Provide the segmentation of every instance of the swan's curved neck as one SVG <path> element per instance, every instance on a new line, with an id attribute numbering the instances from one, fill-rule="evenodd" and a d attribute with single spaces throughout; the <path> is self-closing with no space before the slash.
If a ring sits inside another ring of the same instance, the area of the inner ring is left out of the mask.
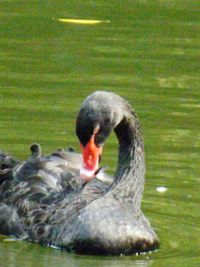
<path id="1" fill-rule="evenodd" d="M 131 110 L 128 115 L 123 118 L 120 123 L 116 126 L 114 130 L 116 134 L 119 141 L 119 153 L 118 164 L 116 172 L 115 179 L 113 186 L 113 193 L 118 200 L 123 200 L 123 203 L 130 205 L 133 209 L 138 210 L 140 209 L 141 200 L 144 186 L 145 163 L 144 154 L 144 150 L 143 139 L 140 130 L 139 122 L 134 112 Z"/>

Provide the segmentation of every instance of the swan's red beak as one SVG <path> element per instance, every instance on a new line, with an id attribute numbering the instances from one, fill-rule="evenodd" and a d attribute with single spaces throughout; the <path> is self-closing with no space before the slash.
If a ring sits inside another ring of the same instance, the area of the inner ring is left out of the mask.
<path id="1" fill-rule="evenodd" d="M 98 167 L 100 156 L 102 152 L 102 147 L 97 146 L 94 141 L 97 131 L 95 131 L 89 141 L 85 147 L 81 144 L 80 146 L 82 151 L 83 159 L 83 163 L 80 173 L 81 178 L 87 182 L 91 181 L 93 179 L 98 168 Z"/>

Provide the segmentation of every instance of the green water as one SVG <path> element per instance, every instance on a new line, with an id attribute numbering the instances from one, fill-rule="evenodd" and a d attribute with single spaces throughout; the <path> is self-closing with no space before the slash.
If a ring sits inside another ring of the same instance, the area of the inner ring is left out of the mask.
<path id="1" fill-rule="evenodd" d="M 179 267 L 200 266 L 200 179 L 199 175 L 200 129 L 199 115 L 200 111 L 200 78 L 199 74 L 200 64 L 200 0 L 194 0 L 133 0 L 116 1 L 92 0 L 78 1 L 72 0 L 48 1 L 0 0 L 0 148 L 9 152 L 21 159 L 28 158 L 30 143 L 37 142 L 41 144 L 44 153 L 48 153 L 59 147 L 73 146 L 78 149 L 78 144 L 74 131 L 75 117 L 81 103 L 86 96 L 97 89 L 114 91 L 129 100 L 140 118 L 144 135 L 147 167 L 146 184 L 142 206 L 160 239 L 161 247 L 158 252 L 146 255 L 123 257 L 99 257 L 78 255 L 19 241 L 6 241 L 3 236 L 0 240 L 0 267 L 63 266 L 132 266 L 153 267 L 174 266 Z M 109 167 L 110 172 L 114 171 L 117 156 L 116 141 L 113 134 L 105 147 L 103 164 Z M 56 18 L 67 18 L 108 20 L 111 22 L 92 25 L 67 24 L 59 22 Z M 166 192 L 160 193 L 156 190 L 160 185 L 168 188 Z"/>

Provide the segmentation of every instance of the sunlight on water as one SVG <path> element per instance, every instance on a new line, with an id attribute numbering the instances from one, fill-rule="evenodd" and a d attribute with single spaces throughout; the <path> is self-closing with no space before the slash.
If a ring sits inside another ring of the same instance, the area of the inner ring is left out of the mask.
<path id="1" fill-rule="evenodd" d="M 78 19 L 72 19 L 61 18 L 57 19 L 57 20 L 63 23 L 81 24 L 89 25 L 93 25 L 103 23 L 110 23 L 110 21 L 108 20 L 94 20 Z"/>

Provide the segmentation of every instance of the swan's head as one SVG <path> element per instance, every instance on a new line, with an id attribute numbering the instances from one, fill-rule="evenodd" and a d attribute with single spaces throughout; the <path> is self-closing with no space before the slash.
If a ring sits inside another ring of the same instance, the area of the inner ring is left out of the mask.
<path id="1" fill-rule="evenodd" d="M 122 98 L 112 93 L 108 92 L 99 91 L 92 94 L 86 98 L 82 105 L 77 117 L 76 126 L 76 133 L 79 139 L 83 157 L 83 163 L 80 172 L 81 177 L 86 181 L 90 181 L 95 175 L 97 171 L 104 143 L 114 127 L 118 124 L 121 119 L 120 106 Z"/>

